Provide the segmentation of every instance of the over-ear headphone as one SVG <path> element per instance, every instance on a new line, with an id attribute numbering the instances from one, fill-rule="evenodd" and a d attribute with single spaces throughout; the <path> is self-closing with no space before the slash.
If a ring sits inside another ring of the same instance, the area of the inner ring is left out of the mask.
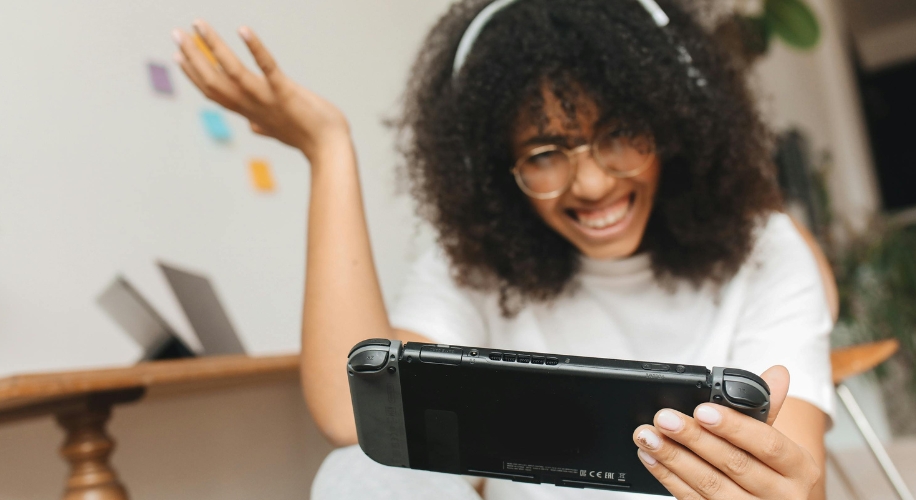
<path id="1" fill-rule="evenodd" d="M 452 76 L 454 81 L 457 78 L 476 40 L 493 16 L 520 0 L 496 0 L 480 11 L 470 24 L 462 36 L 454 58 Z M 705 87 L 708 83 L 699 70 L 692 65 L 693 60 L 686 48 L 682 43 L 676 41 L 675 37 L 667 27 L 670 19 L 660 6 L 653 0 L 637 0 L 652 18 L 656 25 L 665 32 L 669 40 L 678 52 L 678 60 L 687 67 L 687 75 L 696 87 Z"/>

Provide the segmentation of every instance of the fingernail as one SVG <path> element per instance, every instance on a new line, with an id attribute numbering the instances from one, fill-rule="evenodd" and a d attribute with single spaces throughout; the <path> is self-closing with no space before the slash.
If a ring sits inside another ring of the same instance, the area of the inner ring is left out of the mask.
<path id="1" fill-rule="evenodd" d="M 184 58 L 182 54 L 180 53 L 176 53 L 174 54 L 173 55 L 173 59 L 176 63 L 180 64 L 183 62 Z"/>
<path id="2" fill-rule="evenodd" d="M 701 405 L 696 409 L 695 415 L 698 420 L 706 424 L 711 425 L 718 424 L 721 420 L 721 414 L 710 405 Z"/>
<path id="3" fill-rule="evenodd" d="M 200 20 L 196 20 L 192 23 L 196 31 L 201 35 L 205 35 L 205 27 L 202 21 Z"/>
<path id="4" fill-rule="evenodd" d="M 243 39 L 247 41 L 250 39 L 251 33 L 250 29 L 245 26 L 241 26 L 238 31 L 240 35 Z"/>
<path id="5" fill-rule="evenodd" d="M 181 31 L 180 30 L 176 28 L 177 29 L 173 29 L 172 34 L 173 39 L 177 44 L 181 44 L 183 39 L 183 35 Z"/>
<path id="6" fill-rule="evenodd" d="M 660 440 L 658 436 L 654 433 L 648 429 L 644 429 L 639 432 L 636 439 L 640 443 L 644 446 L 650 449 L 657 449 L 660 445 Z"/>
<path id="7" fill-rule="evenodd" d="M 662 410 L 657 416 L 657 421 L 658 425 L 667 430 L 672 431 L 679 431 L 684 426 L 683 420 L 673 412 L 669 410 Z"/>
<path id="8" fill-rule="evenodd" d="M 653 457 L 641 449 L 638 449 L 637 453 L 641 459 L 650 465 L 655 465 L 658 461 Z"/>

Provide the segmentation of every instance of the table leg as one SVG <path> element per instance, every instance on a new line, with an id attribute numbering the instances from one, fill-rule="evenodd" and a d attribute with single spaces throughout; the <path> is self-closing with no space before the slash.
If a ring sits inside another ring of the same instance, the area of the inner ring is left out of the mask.
<path id="1" fill-rule="evenodd" d="M 110 416 L 111 407 L 103 409 L 88 409 L 78 412 L 58 415 L 57 420 L 67 433 L 66 439 L 61 449 L 61 453 L 70 464 L 71 468 L 64 496 L 64 500 L 127 500 L 127 493 L 108 461 L 115 444 L 105 430 L 105 425 Z"/>
<path id="2" fill-rule="evenodd" d="M 85 405 L 57 413 L 57 421 L 66 431 L 66 439 L 60 450 L 61 454 L 70 464 L 70 473 L 63 498 L 67 500 L 128 500 L 127 491 L 108 462 L 114 447 L 114 440 L 106 433 L 106 425 L 111 415 L 112 406 L 117 403 L 137 399 L 142 395 L 142 390 L 113 394 L 99 394 L 90 396 Z"/>

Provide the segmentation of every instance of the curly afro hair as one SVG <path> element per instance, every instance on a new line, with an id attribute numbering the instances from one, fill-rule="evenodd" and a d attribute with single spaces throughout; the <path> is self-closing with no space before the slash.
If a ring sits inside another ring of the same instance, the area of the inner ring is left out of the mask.
<path id="1" fill-rule="evenodd" d="M 731 278 L 750 254 L 757 225 L 781 204 L 770 152 L 771 138 L 760 117 L 738 64 L 673 0 L 656 0 L 672 20 L 664 30 L 659 28 L 636 0 L 522 0 L 498 13 L 482 31 L 457 78 L 453 78 L 452 65 L 459 40 L 474 17 L 491 0 L 462 0 L 453 5 L 429 33 L 412 71 L 402 114 L 396 121 L 408 179 L 421 216 L 433 224 L 459 284 L 477 289 L 498 291 L 503 314 L 511 316 L 528 301 L 547 301 L 572 288 L 580 263 L 580 252 L 539 217 L 512 178 L 511 134 L 520 119 L 542 105 L 545 83 L 572 117 L 582 92 L 595 103 L 603 120 L 614 120 L 652 135 L 662 165 L 655 203 L 639 250 L 650 254 L 654 271 L 661 283 L 683 278 L 698 286 L 708 281 L 718 285 Z M 673 38 L 685 47 L 707 83 L 698 85 L 679 54 Z"/>

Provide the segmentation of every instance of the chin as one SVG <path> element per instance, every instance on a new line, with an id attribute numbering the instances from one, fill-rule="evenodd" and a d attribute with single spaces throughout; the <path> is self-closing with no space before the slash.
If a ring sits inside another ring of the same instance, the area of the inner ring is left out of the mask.
<path id="1" fill-rule="evenodd" d="M 585 245 L 575 244 L 582 254 L 587 257 L 600 260 L 619 259 L 629 257 L 635 254 L 640 246 L 641 238 L 638 238 L 633 241 L 622 241 L 600 246 Z"/>

